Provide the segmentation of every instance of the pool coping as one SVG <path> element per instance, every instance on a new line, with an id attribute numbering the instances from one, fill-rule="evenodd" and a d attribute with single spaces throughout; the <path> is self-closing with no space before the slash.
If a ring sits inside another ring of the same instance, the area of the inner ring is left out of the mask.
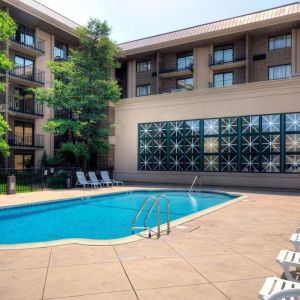
<path id="1" fill-rule="evenodd" d="M 0 250 L 17 250 L 41 248 L 74 244 L 94 246 L 108 246 L 125 244 L 134 242 L 148 237 L 149 230 L 145 230 L 136 234 L 121 238 L 105 240 L 89 239 L 75 238 L 55 240 L 51 241 L 14 244 L 4 244 L 0 245 Z M 179 218 L 170 222 L 170 228 L 173 228 L 208 214 L 244 200 L 248 197 L 247 195 L 231 192 L 227 192 L 218 190 L 202 189 L 195 189 L 196 192 L 207 192 L 225 194 L 234 196 L 238 196 L 233 199 L 192 214 Z M 83 196 L 60 199 L 56 199 L 38 202 L 17 204 L 18 205 L 9 205 L 1 206 L 0 209 L 11 208 L 26 206 L 31 206 L 64 201 L 73 201 L 78 199 L 109 195 L 114 194 L 143 191 L 170 191 L 170 188 L 146 188 L 144 189 L 134 189 L 126 191 L 118 191 L 95 195 Z M 167 224 L 165 223 L 160 225 L 161 232 L 167 231 Z M 173 188 L 172 191 L 189 191 L 186 189 L 179 188 L 177 189 Z M 156 226 L 150 229 L 154 232 L 158 231 Z"/>

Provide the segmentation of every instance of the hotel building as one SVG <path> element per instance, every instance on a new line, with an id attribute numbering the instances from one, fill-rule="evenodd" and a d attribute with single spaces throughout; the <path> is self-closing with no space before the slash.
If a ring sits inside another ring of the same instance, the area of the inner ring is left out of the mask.
<path id="1" fill-rule="evenodd" d="M 124 55 L 121 60 L 122 68 L 116 72 L 116 76 L 123 88 L 123 97 L 115 111 L 116 135 L 115 160 L 115 175 L 118 179 L 128 181 L 175 183 L 191 184 L 195 176 L 200 174 L 204 184 L 219 185 L 300 188 L 300 3 L 296 2 L 288 5 L 141 39 L 120 44 Z"/>

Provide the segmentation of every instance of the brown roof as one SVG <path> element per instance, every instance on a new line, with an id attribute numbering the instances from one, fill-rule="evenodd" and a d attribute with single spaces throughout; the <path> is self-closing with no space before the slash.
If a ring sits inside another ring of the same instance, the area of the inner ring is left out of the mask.
<path id="1" fill-rule="evenodd" d="M 144 38 L 119 44 L 119 45 L 123 51 L 129 51 L 131 50 L 168 42 L 182 39 L 216 31 L 221 30 L 227 29 L 239 26 L 272 19 L 289 15 L 300 13 L 300 2 L 296 2 L 287 5 L 253 13 L 232 18 L 200 25 L 167 33 L 162 34 Z"/>
<path id="2" fill-rule="evenodd" d="M 71 29 L 75 29 L 80 26 L 80 25 L 58 13 L 44 5 L 34 0 L 2 0 L 8 4 L 21 8 L 26 8 L 26 6 L 28 6 L 33 9 L 40 13 L 45 15 L 71 28 Z"/>

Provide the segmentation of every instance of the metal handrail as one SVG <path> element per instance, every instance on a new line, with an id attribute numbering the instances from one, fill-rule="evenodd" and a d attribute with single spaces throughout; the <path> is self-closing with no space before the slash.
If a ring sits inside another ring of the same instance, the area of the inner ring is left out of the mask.
<path id="1" fill-rule="evenodd" d="M 156 205 L 157 207 L 157 236 L 159 239 L 160 235 L 160 226 L 161 222 L 160 209 L 160 201 L 159 203 L 160 198 L 162 198 L 166 199 L 167 219 L 167 234 L 171 233 L 170 232 L 170 202 L 168 198 L 164 195 L 159 195 L 155 197 L 151 196 L 147 197 L 141 206 L 134 219 L 132 223 L 131 230 L 132 228 L 132 234 L 134 234 L 134 229 L 148 229 L 149 231 L 149 237 L 151 237 L 151 228 L 147 225 L 147 221 L 153 210 Z M 154 201 L 153 202 L 144 219 L 144 226 L 135 226 L 135 224 L 145 207 L 152 199 Z"/>
<path id="2" fill-rule="evenodd" d="M 193 188 L 193 187 L 199 177 L 199 185 L 201 189 L 201 183 L 202 185 L 201 181 L 201 177 L 198 175 L 196 175 L 190 188 L 188 193 L 190 194 Z"/>

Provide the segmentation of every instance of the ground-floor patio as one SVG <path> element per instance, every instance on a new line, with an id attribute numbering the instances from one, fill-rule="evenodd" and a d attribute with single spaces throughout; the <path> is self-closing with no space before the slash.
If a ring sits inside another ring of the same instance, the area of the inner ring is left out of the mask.
<path id="1" fill-rule="evenodd" d="M 124 245 L 95 246 L 79 245 L 75 244 L 24 250 L 0 250 L 0 299 L 6 300 L 13 299 L 58 299 L 103 300 L 122 299 L 126 300 L 209 299 L 217 300 L 226 299 L 257 299 L 257 294 L 267 276 L 282 276 L 282 268 L 274 261 L 280 249 L 293 249 L 288 241 L 291 234 L 300 223 L 300 193 L 230 189 L 247 195 L 248 198 L 172 229 L 170 235 L 164 235 L 159 239 L 145 239 Z M 52 199 L 99 193 L 99 190 L 84 190 L 76 189 L 65 191 L 49 191 L 21 194 L 10 196 L 0 196 L 1 205 L 17 204 Z M 132 189 L 130 187 L 104 189 L 100 192 Z"/>

